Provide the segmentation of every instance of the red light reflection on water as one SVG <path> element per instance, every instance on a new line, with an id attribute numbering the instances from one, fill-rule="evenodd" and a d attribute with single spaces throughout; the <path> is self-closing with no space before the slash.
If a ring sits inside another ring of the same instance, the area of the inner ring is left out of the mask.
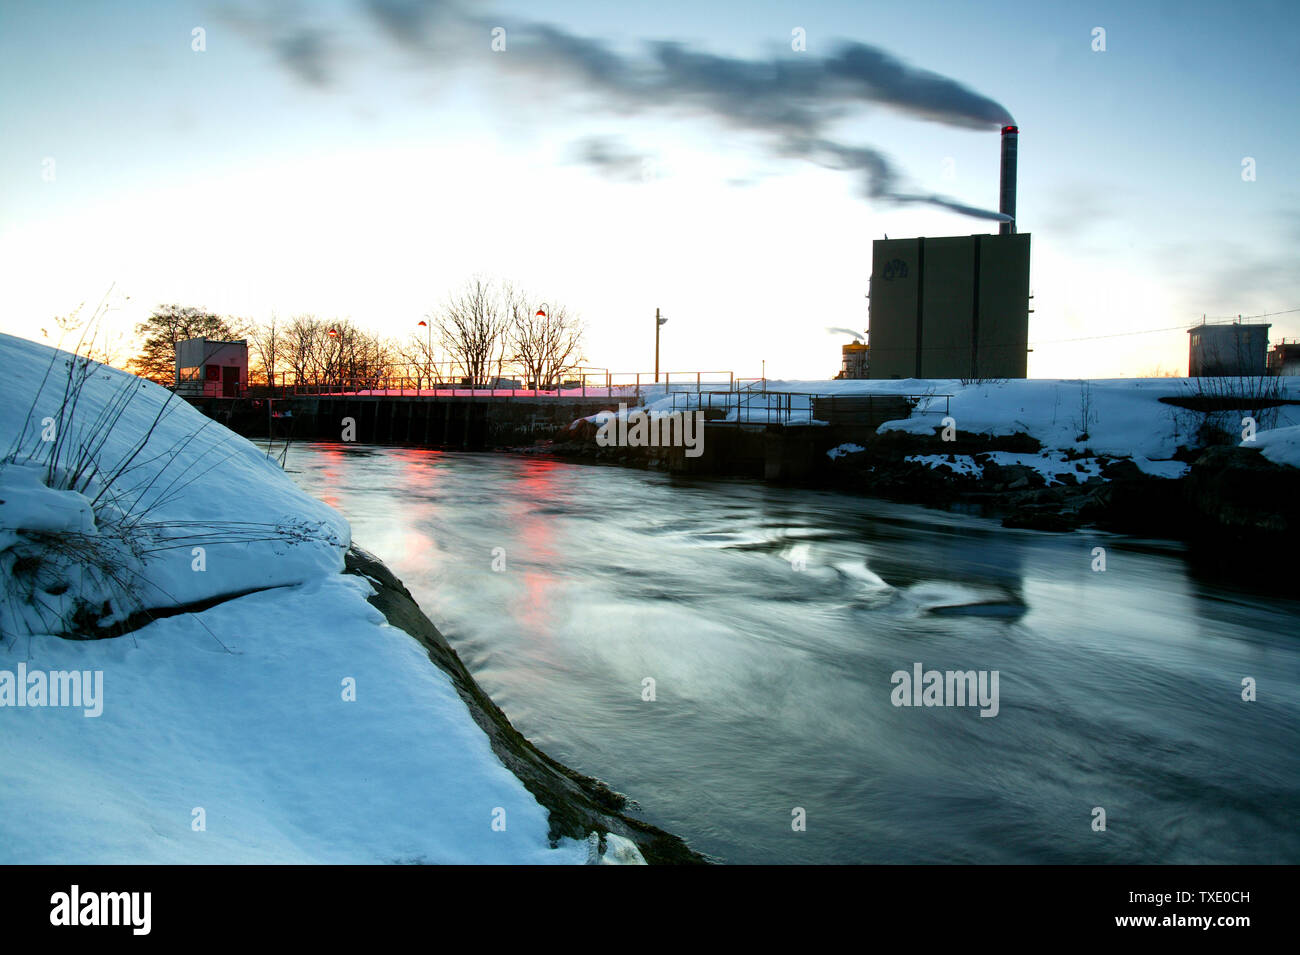
<path id="1" fill-rule="evenodd" d="M 342 513 L 343 509 L 338 493 L 340 482 L 340 474 L 337 467 L 344 462 L 346 453 L 340 445 L 319 444 L 314 448 L 325 464 L 319 469 L 320 483 L 325 492 L 318 495 L 322 501 Z"/>
<path id="2" fill-rule="evenodd" d="M 559 491 L 558 473 L 563 469 L 556 462 L 544 459 L 528 459 L 522 463 L 522 471 L 512 487 L 512 494 L 505 504 L 516 534 L 517 546 L 523 551 L 523 589 L 515 601 L 512 609 L 515 617 L 535 635 L 549 643 L 553 638 L 553 620 L 550 596 L 560 579 L 547 569 L 554 564 L 557 555 L 552 546 L 555 525 L 548 516 L 536 514 L 536 504 L 553 499 Z"/>
<path id="3" fill-rule="evenodd" d="M 417 492 L 436 485 L 438 477 L 437 465 L 445 452 L 426 448 L 394 447 L 386 450 L 385 458 L 397 466 L 400 484 L 394 483 L 394 488 Z M 417 529 L 408 521 L 402 521 L 400 515 L 394 515 L 395 531 L 392 544 L 389 548 L 393 558 L 403 570 L 408 568 L 421 572 L 426 571 L 436 563 L 437 548 L 433 537 Z"/>

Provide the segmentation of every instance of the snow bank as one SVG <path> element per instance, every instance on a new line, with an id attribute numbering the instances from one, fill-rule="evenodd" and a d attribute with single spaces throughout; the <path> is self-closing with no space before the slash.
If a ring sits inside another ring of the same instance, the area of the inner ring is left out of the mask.
<path id="1" fill-rule="evenodd" d="M 1089 451 L 1094 454 L 1168 462 L 1179 446 L 1192 444 L 1193 413 L 1159 401 L 1160 397 L 1184 397 L 1189 392 L 1177 379 L 1117 379 L 1086 381 L 1048 380 L 1011 380 L 985 384 L 935 383 L 946 385 L 936 390 L 952 392 L 948 410 L 959 432 L 996 435 L 1024 433 L 1038 440 L 1047 449 Z M 914 416 L 908 419 L 884 423 L 879 430 L 933 435 L 938 424 L 933 415 Z"/>
<path id="2" fill-rule="evenodd" d="M 1046 450 L 1132 458 L 1143 471 L 1157 476 L 1179 476 L 1186 468 L 1172 458 L 1179 446 L 1193 446 L 1201 415 L 1159 400 L 1163 398 L 1186 398 L 1196 392 L 1192 379 L 1153 378 L 1080 380 L 1016 379 L 966 384 L 957 379 L 847 380 L 769 380 L 764 390 L 742 392 L 738 412 L 735 397 L 729 398 L 727 420 L 759 423 L 768 420 L 797 424 L 811 422 L 811 403 L 800 395 L 887 396 L 916 396 L 919 400 L 911 417 L 883 423 L 878 430 L 930 435 L 939 431 L 943 417 L 950 414 L 959 433 L 1003 436 L 1022 433 L 1037 439 Z M 655 411 L 683 410 L 711 403 L 723 408 L 722 396 L 677 391 L 668 394 L 661 385 L 643 387 L 645 407 Z M 1300 406 L 1283 406 L 1277 410 L 1277 430 L 1300 425 Z M 1277 379 L 1281 397 L 1300 398 L 1300 378 Z M 587 420 L 604 420 L 604 412 Z"/>
<path id="3" fill-rule="evenodd" d="M 390 626 L 367 601 L 371 584 L 341 572 L 351 529 L 340 515 L 300 490 L 254 446 L 155 386 L 110 368 L 92 367 L 67 434 L 73 449 L 94 446 L 99 476 L 82 484 L 63 466 L 50 477 L 49 421 L 59 422 L 70 355 L 0 334 L 0 396 L 7 414 L 0 423 L 0 569 L 5 590 L 0 655 L 0 863 L 438 862 L 443 863 L 637 862 L 640 854 L 614 839 L 602 855 L 585 841 L 567 840 L 551 849 L 547 812 L 498 759 L 447 676 L 409 635 Z M 130 569 L 128 584 L 155 609 L 228 596 L 202 612 L 167 616 L 117 638 L 73 641 L 53 635 L 102 612 L 99 624 L 126 617 L 114 565 Z M 110 430 L 101 415 L 117 406 L 123 414 Z"/>
<path id="4" fill-rule="evenodd" d="M 7 371 L 0 383 L 0 399 L 8 413 L 0 421 L 0 452 L 9 459 L 0 469 L 0 570 L 10 585 L 16 532 L 78 531 L 98 537 L 96 555 L 135 597 L 135 604 L 116 598 L 107 620 L 123 619 L 133 610 L 182 605 L 255 589 L 299 583 L 341 569 L 351 530 L 342 516 L 300 490 L 265 453 L 158 386 L 105 366 L 91 366 L 73 415 L 61 414 L 72 356 L 32 342 L 0 334 L 0 362 Z M 82 448 L 94 450 L 95 468 L 80 491 L 58 487 Z M 79 567 L 45 567 L 41 586 L 76 588 L 82 584 Z M 6 629 L 59 632 L 67 621 L 26 614 L 25 619 L 5 621 Z M 46 487 L 42 470 L 55 452 L 60 427 L 65 430 L 52 487 Z M 98 600 L 114 588 L 99 580 L 84 596 Z M 105 414 L 120 405 L 122 414 L 106 437 Z M 121 467 L 123 473 L 111 482 L 106 478 Z"/>
<path id="5" fill-rule="evenodd" d="M 1259 448 L 1264 456 L 1273 463 L 1300 468 L 1300 426 L 1276 428 L 1257 433 L 1253 441 L 1243 441 L 1241 446 Z"/>
<path id="6" fill-rule="evenodd" d="M 247 595 L 203 612 L 158 621 L 124 638 L 89 642 L 43 639 L 0 656 L 0 670 L 25 659 L 27 669 L 103 671 L 103 716 L 87 719 L 78 708 L 0 708 L 0 860 L 6 863 L 482 863 L 587 862 L 588 846 L 572 839 L 555 851 L 548 848 L 546 812 L 500 763 L 450 682 L 409 635 L 389 626 L 366 599 L 371 587 L 360 578 L 338 574 L 292 588 Z"/>

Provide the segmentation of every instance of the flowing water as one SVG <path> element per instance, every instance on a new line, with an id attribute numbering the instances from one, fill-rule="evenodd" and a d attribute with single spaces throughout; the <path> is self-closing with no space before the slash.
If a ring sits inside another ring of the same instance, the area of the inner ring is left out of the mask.
<path id="1" fill-rule="evenodd" d="M 1089 532 L 1057 534 L 1002 529 L 995 521 L 848 495 L 512 456 L 317 444 L 293 447 L 288 466 L 303 487 L 344 512 L 358 544 L 382 558 L 402 580 L 517 728 L 553 757 L 637 799 L 642 817 L 726 862 L 854 862 L 1167 863 L 1300 862 L 1300 733 L 1300 602 L 1196 579 L 1176 545 Z M 998 671 L 996 706 L 896 706 L 896 672 L 912 675 L 917 663 L 926 671 L 985 671 L 988 692 Z M 1242 700 L 1248 678 L 1258 698 Z"/>

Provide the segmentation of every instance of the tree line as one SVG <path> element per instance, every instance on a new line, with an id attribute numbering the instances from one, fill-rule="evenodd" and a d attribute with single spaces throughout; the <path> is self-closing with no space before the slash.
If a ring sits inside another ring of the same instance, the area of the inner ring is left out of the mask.
<path id="1" fill-rule="evenodd" d="M 257 321 L 174 304 L 161 306 L 135 328 L 141 350 L 127 365 L 134 373 L 167 386 L 174 386 L 176 343 L 193 338 L 227 341 L 247 340 L 252 383 L 377 388 L 385 381 L 408 379 L 411 384 L 452 383 L 460 386 L 491 387 L 516 374 L 522 387 L 555 388 L 581 367 L 585 324 L 563 305 L 542 302 L 508 282 L 475 277 L 430 313 L 402 339 L 378 335 L 345 319 L 327 319 L 308 314 Z"/>

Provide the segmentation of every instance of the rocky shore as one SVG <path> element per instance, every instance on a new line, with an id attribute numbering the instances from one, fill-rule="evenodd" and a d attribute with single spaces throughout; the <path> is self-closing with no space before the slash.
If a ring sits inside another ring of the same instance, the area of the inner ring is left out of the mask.
<path id="1" fill-rule="evenodd" d="M 507 717 L 483 691 L 443 635 L 423 613 L 407 589 L 379 559 L 354 546 L 346 553 L 346 572 L 366 578 L 377 592 L 368 601 L 382 613 L 391 625 L 411 635 L 425 647 L 431 661 L 451 677 L 452 683 L 488 739 L 495 754 L 549 812 L 551 840 L 565 837 L 583 840 L 598 832 L 600 845 L 593 848 L 593 857 L 606 852 L 606 834 L 611 833 L 633 842 L 649 864 L 698 864 L 710 861 L 689 848 L 681 839 L 627 814 L 634 803 L 599 781 L 573 771 L 541 752 L 511 725 Z"/>

